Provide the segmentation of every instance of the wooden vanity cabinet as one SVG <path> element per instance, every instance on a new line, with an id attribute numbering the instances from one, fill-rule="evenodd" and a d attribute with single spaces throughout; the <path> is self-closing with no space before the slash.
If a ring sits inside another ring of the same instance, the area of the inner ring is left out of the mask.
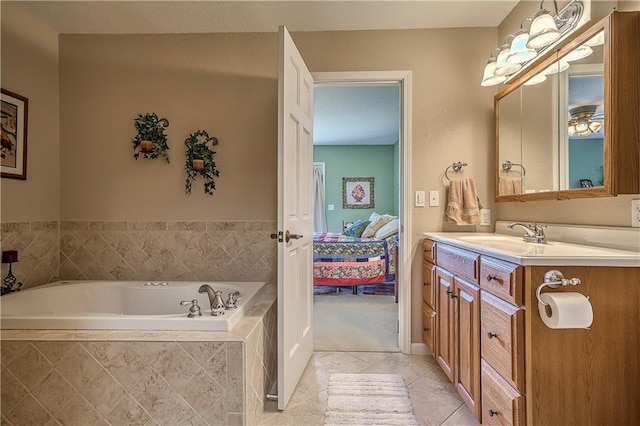
<path id="1" fill-rule="evenodd" d="M 435 291 L 434 279 L 435 267 L 435 242 L 425 239 L 423 242 L 423 270 L 422 274 L 423 278 L 422 287 L 423 304 L 422 308 L 423 316 L 423 340 L 429 351 L 435 356 L 436 330 Z"/>

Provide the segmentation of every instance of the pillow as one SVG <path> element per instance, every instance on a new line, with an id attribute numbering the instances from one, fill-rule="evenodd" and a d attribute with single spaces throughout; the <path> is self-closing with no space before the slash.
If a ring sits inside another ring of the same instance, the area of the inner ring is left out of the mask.
<path id="1" fill-rule="evenodd" d="M 399 219 L 394 219 L 387 223 L 377 230 L 374 237 L 377 239 L 384 239 L 399 232 Z"/>
<path id="2" fill-rule="evenodd" d="M 381 216 L 379 215 L 375 220 L 370 223 L 362 233 L 361 238 L 369 238 L 374 237 L 376 232 L 383 226 L 393 220 L 395 217 L 389 215 L 385 215 Z"/>
<path id="3" fill-rule="evenodd" d="M 370 223 L 370 221 L 366 220 L 357 220 L 350 226 L 344 231 L 344 235 L 360 238 L 363 232 L 367 227 Z"/>

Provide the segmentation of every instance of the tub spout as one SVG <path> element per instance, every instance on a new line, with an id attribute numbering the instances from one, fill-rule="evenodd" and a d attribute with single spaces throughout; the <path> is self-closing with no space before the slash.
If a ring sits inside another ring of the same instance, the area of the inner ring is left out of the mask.
<path id="1" fill-rule="evenodd" d="M 202 284 L 198 290 L 199 293 L 204 293 L 206 292 L 209 298 L 211 311 L 211 315 L 215 316 L 224 315 L 225 305 L 223 300 L 221 291 L 215 291 L 211 286 L 207 284 Z"/>

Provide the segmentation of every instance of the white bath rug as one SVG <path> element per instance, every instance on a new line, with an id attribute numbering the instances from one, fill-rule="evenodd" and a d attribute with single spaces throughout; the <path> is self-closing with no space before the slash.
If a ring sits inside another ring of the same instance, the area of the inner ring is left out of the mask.
<path id="1" fill-rule="evenodd" d="M 408 392 L 401 375 L 397 374 L 331 374 L 329 379 L 327 407 L 325 414 L 325 425 L 398 425 L 405 426 L 418 424 L 414 414 Z"/>

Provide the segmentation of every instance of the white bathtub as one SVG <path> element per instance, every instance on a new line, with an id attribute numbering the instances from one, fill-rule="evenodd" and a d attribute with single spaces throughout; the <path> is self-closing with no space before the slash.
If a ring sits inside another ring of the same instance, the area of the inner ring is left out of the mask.
<path id="1" fill-rule="evenodd" d="M 0 297 L 0 329 L 109 329 L 154 330 L 197 330 L 230 331 L 252 305 L 256 294 L 265 283 L 259 282 L 161 282 L 127 281 L 123 282 L 109 281 L 60 281 Z M 225 302 L 230 292 L 240 291 L 236 309 L 226 310 L 224 315 L 212 317 L 207 293 L 198 293 L 198 288 L 203 284 L 209 284 L 213 289 L 222 291 Z M 195 318 L 187 318 L 189 306 L 181 306 L 179 302 L 197 299 L 203 315 Z"/>

